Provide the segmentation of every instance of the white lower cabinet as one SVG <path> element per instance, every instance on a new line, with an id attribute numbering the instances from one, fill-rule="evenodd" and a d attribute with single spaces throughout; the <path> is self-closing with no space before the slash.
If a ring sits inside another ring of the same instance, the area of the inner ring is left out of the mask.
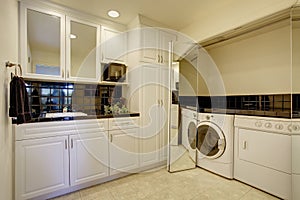
<path id="1" fill-rule="evenodd" d="M 108 131 L 101 131 L 103 132 L 85 134 L 69 135 L 70 148 L 70 185 L 72 186 L 96 180 L 102 178 L 107 177 L 109 174 L 108 146 Z"/>
<path id="2" fill-rule="evenodd" d="M 130 173 L 135 172 L 139 167 L 139 142 L 137 137 L 138 131 L 138 129 L 134 128 L 135 129 L 117 130 L 110 131 L 110 135 L 111 139 L 109 148 L 110 162 L 110 175 L 113 175 L 121 172 Z"/>
<path id="3" fill-rule="evenodd" d="M 97 119 L 72 121 L 54 122 L 44 122 L 18 125 L 14 125 L 15 143 L 15 199 L 18 200 L 37 198 L 41 199 L 56 195 L 56 193 L 62 194 L 73 190 L 77 190 L 88 185 L 118 177 L 118 176 L 109 177 L 123 172 L 128 173 L 139 171 L 139 117 L 125 118 Z"/>
<path id="4" fill-rule="evenodd" d="M 109 118 L 109 135 L 110 139 L 109 148 L 110 170 L 110 175 L 114 175 L 122 172 L 129 173 L 138 171 L 139 165 L 139 138 L 140 134 L 139 123 L 139 117 L 132 117 L 128 118 Z"/>
<path id="5" fill-rule="evenodd" d="M 14 125 L 14 132 L 16 140 L 15 145 L 15 199 L 20 200 L 29 199 L 46 195 L 59 191 L 69 190 L 71 187 L 103 178 L 109 176 L 108 143 L 108 119 L 92 120 L 69 121 L 57 122 L 46 122 L 18 125 Z"/>
<path id="6" fill-rule="evenodd" d="M 16 195 L 15 199 L 27 199 L 52 192 L 69 187 L 69 159 L 68 140 L 68 136 L 60 136 L 58 137 L 51 137 L 47 138 L 16 141 L 15 163 L 16 168 L 15 173 L 15 179 L 16 183 L 15 187 L 16 191 Z"/>

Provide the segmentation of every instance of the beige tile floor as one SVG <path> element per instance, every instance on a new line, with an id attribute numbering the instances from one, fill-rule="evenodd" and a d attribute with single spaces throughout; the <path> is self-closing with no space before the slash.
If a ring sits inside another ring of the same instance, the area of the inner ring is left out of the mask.
<path id="1" fill-rule="evenodd" d="M 276 200 L 277 198 L 240 182 L 233 180 L 229 180 L 199 168 L 175 173 L 168 173 L 166 169 L 158 169 L 154 171 L 135 174 L 112 181 L 95 186 L 53 199 L 54 200 L 140 200 L 138 199 L 145 200 Z"/>
<path id="2" fill-rule="evenodd" d="M 174 172 L 186 169 L 190 169 L 195 168 L 195 163 L 192 159 L 189 154 L 189 151 L 182 145 L 171 145 L 170 148 L 170 163 L 171 161 L 170 170 L 172 172 Z"/>

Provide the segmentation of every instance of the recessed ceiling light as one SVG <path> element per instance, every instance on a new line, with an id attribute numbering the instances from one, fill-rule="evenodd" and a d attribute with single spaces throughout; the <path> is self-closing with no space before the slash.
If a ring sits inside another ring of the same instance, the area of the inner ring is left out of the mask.
<path id="1" fill-rule="evenodd" d="M 120 16 L 120 13 L 118 11 L 114 10 L 110 10 L 109 12 L 108 10 L 108 14 L 107 12 L 108 16 L 109 16 L 113 18 L 116 18 Z"/>
<path id="2" fill-rule="evenodd" d="M 76 39 L 78 37 L 74 34 L 70 34 L 70 39 Z"/>

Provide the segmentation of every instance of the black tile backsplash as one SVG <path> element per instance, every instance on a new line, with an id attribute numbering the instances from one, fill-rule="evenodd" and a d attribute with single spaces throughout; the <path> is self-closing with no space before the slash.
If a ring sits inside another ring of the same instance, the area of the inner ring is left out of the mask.
<path id="1" fill-rule="evenodd" d="M 122 96 L 122 86 L 102 85 L 66 83 L 48 82 L 31 81 L 25 80 L 31 109 L 33 117 L 37 117 L 43 112 L 62 112 L 64 107 L 69 111 L 84 112 L 88 114 L 104 114 L 104 105 L 111 105 L 112 103 L 120 101 Z"/>
<path id="2" fill-rule="evenodd" d="M 223 112 L 235 114 L 247 114 L 264 116 L 291 117 L 291 106 L 293 103 L 293 111 L 297 112 L 300 116 L 300 95 L 293 95 L 293 97 L 289 94 L 270 94 L 268 95 L 248 95 L 226 96 L 197 96 L 199 97 L 191 96 L 179 96 L 179 102 L 181 106 L 188 106 L 195 105 L 195 102 L 198 102 L 198 111 L 203 112 Z"/>
<path id="3" fill-rule="evenodd" d="M 122 96 L 122 86 L 105 85 L 50 82 L 44 82 L 25 80 L 29 98 L 30 105 L 32 113 L 32 117 L 37 117 L 43 112 L 62 112 L 64 107 L 69 111 L 83 112 L 89 114 L 104 114 L 104 105 L 110 105 L 117 102 L 123 101 Z M 197 107 L 199 112 L 223 112 L 235 114 L 247 114 L 264 116 L 287 117 L 291 117 L 291 109 L 293 112 L 293 117 L 300 117 L 300 94 L 293 94 L 292 96 L 289 94 L 269 94 L 267 95 L 247 95 L 225 96 L 179 96 L 179 104 L 182 106 L 188 106 Z M 177 103 L 177 98 L 172 99 L 173 103 Z M 172 98 L 179 94 L 173 92 Z"/>
<path id="4" fill-rule="evenodd" d="M 293 101 L 292 105 L 293 115 L 298 116 L 296 117 L 300 117 L 300 94 L 293 94 L 292 97 L 292 103 Z"/>
<path id="5" fill-rule="evenodd" d="M 179 103 L 182 105 L 187 106 L 191 106 L 196 107 L 197 105 L 198 98 L 195 96 L 179 96 Z"/>

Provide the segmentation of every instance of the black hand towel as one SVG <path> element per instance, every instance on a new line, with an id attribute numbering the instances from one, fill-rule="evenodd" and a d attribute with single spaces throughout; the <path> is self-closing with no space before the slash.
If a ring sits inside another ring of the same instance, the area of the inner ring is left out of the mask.
<path id="1" fill-rule="evenodd" d="M 14 76 L 10 83 L 10 101 L 9 116 L 12 117 L 17 117 L 17 124 L 21 124 L 31 120 L 31 117 L 29 109 L 29 105 L 28 96 L 24 80 L 20 77 Z"/>

